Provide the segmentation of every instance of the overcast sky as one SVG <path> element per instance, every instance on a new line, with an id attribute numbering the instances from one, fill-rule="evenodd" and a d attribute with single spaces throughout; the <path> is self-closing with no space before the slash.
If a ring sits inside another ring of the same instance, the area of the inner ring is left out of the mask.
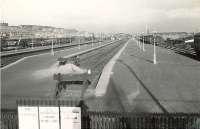
<path id="1" fill-rule="evenodd" d="M 67 28 L 74 28 L 80 30 L 95 32 L 127 32 L 131 33 L 139 31 L 145 31 L 145 25 L 148 24 L 151 30 L 155 30 L 160 32 L 169 31 L 196 31 L 200 29 L 200 0 L 1 0 L 0 6 L 1 8 L 1 20 L 3 19 L 7 21 L 10 25 L 31 24 L 38 25 L 44 25 Z"/>

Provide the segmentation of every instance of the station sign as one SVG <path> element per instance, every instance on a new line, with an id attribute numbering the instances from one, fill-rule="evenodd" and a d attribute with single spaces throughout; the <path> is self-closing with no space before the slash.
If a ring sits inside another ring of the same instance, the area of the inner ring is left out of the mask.
<path id="1" fill-rule="evenodd" d="M 61 129 L 81 129 L 81 108 L 79 107 L 60 107 L 61 127 Z"/>
<path id="2" fill-rule="evenodd" d="M 59 122 L 59 107 L 39 107 L 39 119 L 40 129 L 60 129 Z"/>
<path id="3" fill-rule="evenodd" d="M 18 115 L 19 129 L 39 129 L 38 118 L 38 107 L 30 106 L 29 107 L 25 106 L 18 106 Z"/>

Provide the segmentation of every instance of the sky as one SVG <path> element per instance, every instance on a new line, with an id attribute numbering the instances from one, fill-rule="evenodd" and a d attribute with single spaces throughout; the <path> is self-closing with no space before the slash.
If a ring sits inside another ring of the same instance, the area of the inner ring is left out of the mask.
<path id="1" fill-rule="evenodd" d="M 127 33 L 144 32 L 147 24 L 151 32 L 152 31 L 163 32 L 182 31 L 191 32 L 200 30 L 200 0 L 0 0 L 1 16 L 1 20 L 3 19 L 11 25 L 31 24 L 34 25 L 43 25 L 59 27 L 71 29 L 71 28 L 76 29 L 81 31 L 100 32 L 122 32 Z"/>

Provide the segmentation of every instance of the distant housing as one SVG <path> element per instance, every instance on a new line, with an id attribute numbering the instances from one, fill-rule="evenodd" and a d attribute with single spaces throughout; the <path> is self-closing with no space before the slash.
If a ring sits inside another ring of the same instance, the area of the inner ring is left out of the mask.
<path id="1" fill-rule="evenodd" d="M 6 23 L 2 22 L 1 24 L 0 22 L 0 27 L 4 26 L 8 26 L 8 23 Z"/>
<path id="2" fill-rule="evenodd" d="M 59 37 L 57 38 L 66 37 L 74 36 L 78 31 L 75 29 L 70 29 L 58 28 L 49 26 L 31 25 L 25 25 L 13 26 L 9 26 L 8 23 L 3 22 L 1 23 L 0 24 L 0 36 L 1 38 L 6 36 L 6 38 L 11 39 L 15 39 L 37 38 L 52 38 Z"/>

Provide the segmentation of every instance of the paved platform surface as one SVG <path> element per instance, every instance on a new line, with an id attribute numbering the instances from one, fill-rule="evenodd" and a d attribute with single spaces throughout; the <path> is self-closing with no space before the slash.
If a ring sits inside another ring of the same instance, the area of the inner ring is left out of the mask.
<path id="1" fill-rule="evenodd" d="M 107 89 L 110 89 L 110 87 L 118 93 L 118 97 L 125 111 L 136 112 L 176 112 L 193 113 L 200 112 L 200 62 L 176 53 L 171 50 L 165 49 L 166 48 L 157 47 L 157 63 L 155 66 L 152 61 L 153 59 L 153 46 L 149 44 L 145 44 L 146 51 L 144 52 L 140 49 L 138 47 L 135 40 L 131 39 L 125 49 L 120 56 L 113 68 L 110 79 Z"/>

